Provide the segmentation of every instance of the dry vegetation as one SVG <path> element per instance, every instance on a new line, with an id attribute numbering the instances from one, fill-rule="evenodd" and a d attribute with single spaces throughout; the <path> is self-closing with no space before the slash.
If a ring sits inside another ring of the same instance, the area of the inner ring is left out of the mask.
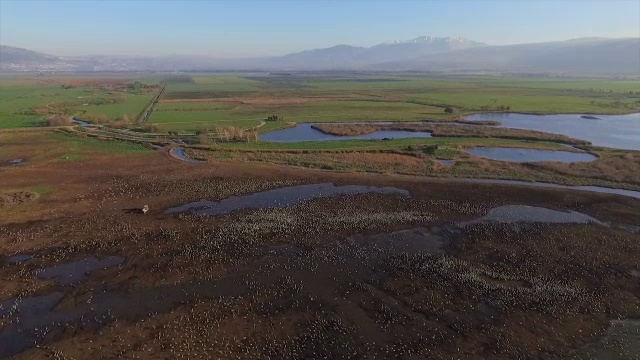
<path id="1" fill-rule="evenodd" d="M 71 121 L 69 117 L 60 115 L 55 115 L 47 118 L 45 121 L 46 126 L 67 126 L 71 125 Z"/>
<path id="2" fill-rule="evenodd" d="M 624 183 L 634 184 L 640 186 L 640 151 L 625 151 L 619 150 L 608 149 L 599 151 L 601 157 L 595 161 L 584 163 L 561 164 L 552 162 L 534 163 L 527 165 L 534 169 L 538 169 L 542 171 L 552 171 L 563 175 L 567 175 L 578 178 L 582 177 L 589 178 L 594 178 Z"/>
<path id="3" fill-rule="evenodd" d="M 506 162 L 474 157 L 459 149 L 446 147 L 435 150 L 427 146 L 411 146 L 407 149 L 366 151 L 358 150 L 327 150 L 323 151 L 289 150 L 258 150 L 188 149 L 187 154 L 195 158 L 213 161 L 255 161 L 331 170 L 372 172 L 444 177 L 476 177 L 548 182 L 572 185 L 593 185 L 633 189 L 640 189 L 640 157 L 637 152 L 613 151 L 601 151 L 591 150 L 600 157 L 593 162 L 573 163 L 545 162 L 533 163 Z M 438 163 L 435 159 L 450 159 L 454 161 L 454 165 L 444 166 Z"/>
<path id="4" fill-rule="evenodd" d="M 232 141 L 236 141 L 257 142 L 259 137 L 257 131 L 253 130 L 247 130 L 239 127 L 230 126 L 226 127 L 222 127 L 216 128 L 215 133 L 216 138 L 227 142 Z"/>
<path id="5" fill-rule="evenodd" d="M 382 130 L 396 130 L 396 128 L 391 129 L 381 125 L 377 125 L 369 124 L 365 125 L 359 124 L 338 124 L 321 123 L 317 124 L 313 124 L 311 127 L 314 129 L 327 134 L 339 136 L 354 136 L 367 134 Z"/>
<path id="6" fill-rule="evenodd" d="M 20 191 L 12 193 L 0 193 L 0 208 L 5 207 L 12 205 L 17 205 L 25 203 L 30 202 L 38 198 L 38 194 L 33 192 L 25 191 Z"/>

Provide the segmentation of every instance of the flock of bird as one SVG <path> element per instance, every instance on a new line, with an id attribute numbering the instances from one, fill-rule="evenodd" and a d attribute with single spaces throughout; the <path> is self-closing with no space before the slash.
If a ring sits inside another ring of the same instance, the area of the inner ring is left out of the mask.
<path id="1" fill-rule="evenodd" d="M 73 219 L 55 219 L 28 226 L 10 225 L 0 226 L 0 239 L 34 255 L 26 261 L 0 268 L 0 274 L 17 286 L 0 291 L 0 299 L 12 298 L 12 311 L 0 312 L 0 334 L 29 314 L 19 312 L 20 301 L 61 290 L 65 295 L 51 311 L 62 311 L 83 302 L 90 304 L 94 294 L 99 291 L 141 291 L 172 285 L 189 301 L 174 303 L 170 312 L 154 308 L 153 301 L 130 305 L 139 312 L 150 311 L 130 323 L 118 320 L 117 315 L 98 315 L 87 310 L 87 319 L 78 324 L 63 324 L 70 327 L 97 324 L 97 330 L 62 332 L 54 343 L 41 343 L 47 334 L 40 332 L 35 344 L 51 358 L 65 358 L 64 344 L 96 342 L 85 350 L 99 353 L 101 344 L 114 356 L 144 357 L 150 354 L 172 358 L 373 358 L 438 356 L 445 358 L 458 351 L 455 344 L 473 332 L 495 337 L 500 319 L 510 312 L 527 310 L 557 315 L 576 302 L 589 301 L 595 294 L 576 282 L 538 275 L 535 268 L 526 272 L 469 261 L 459 258 L 459 243 L 464 241 L 464 231 L 489 228 L 495 236 L 504 236 L 516 225 L 476 224 L 470 229 L 460 229 L 452 225 L 433 227 L 428 236 L 443 242 L 439 251 L 423 250 L 405 251 L 388 242 L 356 241 L 354 234 L 398 235 L 394 231 L 441 223 L 444 214 L 479 217 L 494 205 L 444 200 L 409 200 L 395 195 L 363 194 L 318 199 L 284 207 L 253 209 L 212 217 L 189 214 L 163 215 L 154 204 L 145 216 L 119 214 L 112 211 L 120 203 L 178 196 L 183 203 L 206 198 L 213 200 L 297 184 L 301 181 L 226 180 L 213 178 L 172 181 L 142 174 L 134 178 L 114 177 L 107 186 L 97 184 L 78 198 L 92 203 L 94 211 Z M 79 257 L 119 255 L 125 259 L 121 265 L 97 272 L 75 287 L 61 286 L 53 280 L 39 280 L 34 276 L 43 266 L 68 263 Z M 216 286 L 225 278 L 243 289 L 240 296 L 212 296 L 193 290 Z M 202 283 L 202 287 L 193 287 L 193 282 Z M 494 351 L 517 351 L 501 348 Z"/>

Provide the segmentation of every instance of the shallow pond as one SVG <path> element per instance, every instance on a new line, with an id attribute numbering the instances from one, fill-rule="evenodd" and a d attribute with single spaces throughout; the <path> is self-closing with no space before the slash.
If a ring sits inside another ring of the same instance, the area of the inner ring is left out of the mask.
<path id="1" fill-rule="evenodd" d="M 17 255 L 10 256 L 6 259 L 6 263 L 9 265 L 19 264 L 20 263 L 28 260 L 32 258 L 34 256 L 30 254 L 19 254 Z"/>
<path id="2" fill-rule="evenodd" d="M 61 285 L 70 285 L 84 280 L 90 272 L 100 269 L 104 269 L 121 264 L 124 260 L 124 258 L 117 256 L 108 256 L 102 259 L 98 259 L 94 257 L 88 257 L 81 260 L 59 265 L 52 266 L 42 269 L 37 272 L 37 276 L 40 278 L 56 278 Z"/>
<path id="3" fill-rule="evenodd" d="M 21 316 L 38 316 L 43 313 L 47 312 L 61 300 L 63 296 L 63 292 L 54 292 L 49 294 L 37 296 L 17 298 L 13 298 L 0 302 L 0 318 L 4 317 Z"/>
<path id="4" fill-rule="evenodd" d="M 580 162 L 589 162 L 597 159 L 597 157 L 591 154 L 583 152 L 578 153 L 576 152 L 560 151 L 514 148 L 486 147 L 476 147 L 464 149 L 468 152 L 475 156 L 503 161 L 522 162 L 554 161 L 567 163 Z"/>
<path id="5" fill-rule="evenodd" d="M 583 140 L 590 141 L 593 145 L 613 148 L 633 150 L 640 150 L 640 113 L 624 115 L 597 115 L 598 119 L 584 118 L 585 114 L 538 115 L 511 113 L 484 113 L 465 116 L 466 120 L 476 121 L 485 120 L 493 120 L 501 122 L 500 127 L 534 130 L 564 135 Z"/>
<path id="6" fill-rule="evenodd" d="M 216 215 L 229 213 L 238 210 L 261 208 L 272 208 L 288 206 L 322 197 L 333 197 L 343 195 L 374 193 L 405 196 L 403 197 L 409 197 L 409 192 L 406 190 L 390 187 L 358 186 L 354 185 L 336 186 L 331 183 L 324 183 L 320 184 L 302 185 L 264 191 L 242 196 L 231 197 L 218 202 L 205 200 L 189 203 L 165 210 L 165 214 L 188 212 L 199 215 Z"/>
<path id="7" fill-rule="evenodd" d="M 325 141 L 354 140 L 354 139 L 367 140 L 397 139 L 410 138 L 427 138 L 431 137 L 431 133 L 425 132 L 397 131 L 378 131 L 367 134 L 352 136 L 341 136 L 326 134 L 311 127 L 314 123 L 300 123 L 294 127 L 267 133 L 260 135 L 260 141 L 281 142 Z M 375 123 L 378 124 L 385 124 L 383 123 Z"/>
<path id="8" fill-rule="evenodd" d="M 71 121 L 74 124 L 79 125 L 85 127 L 89 127 L 92 125 L 88 122 L 84 122 L 86 121 L 79 120 L 75 118 L 72 118 Z"/>
<path id="9" fill-rule="evenodd" d="M 574 190 L 608 194 L 614 194 L 633 198 L 640 199 L 640 191 L 631 190 L 596 186 L 575 186 L 541 182 L 534 182 L 514 180 L 492 179 L 459 178 L 458 178 L 447 178 L 446 181 L 469 183 L 489 184 L 506 185 L 520 186 L 538 188 L 544 188 L 559 189 Z M 424 179 L 436 181 L 443 180 L 439 178 L 427 177 L 421 177 Z"/>
<path id="10" fill-rule="evenodd" d="M 171 149 L 170 152 L 171 155 L 176 158 L 183 161 L 197 163 L 203 162 L 204 161 L 188 158 L 184 153 L 184 148 L 182 147 L 176 147 L 178 148 Z"/>
<path id="11" fill-rule="evenodd" d="M 453 160 L 446 160 L 440 159 L 436 159 L 436 161 L 442 165 L 446 166 L 450 166 L 453 165 Z"/>
<path id="12" fill-rule="evenodd" d="M 596 223 L 602 225 L 608 225 L 588 215 L 573 211 L 559 211 L 540 207 L 521 205 L 507 205 L 492 209 L 484 216 L 475 220 L 465 222 L 458 224 L 462 227 L 483 222 L 510 223 L 524 222 L 529 223 L 577 223 L 581 224 Z"/>

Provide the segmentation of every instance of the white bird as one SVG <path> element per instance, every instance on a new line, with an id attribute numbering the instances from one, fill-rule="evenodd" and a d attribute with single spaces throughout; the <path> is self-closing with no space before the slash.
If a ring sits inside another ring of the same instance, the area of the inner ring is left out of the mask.
<path id="1" fill-rule="evenodd" d="M 142 209 L 142 213 L 145 214 L 147 213 L 149 209 L 148 205 L 144 205 L 144 207 Z"/>

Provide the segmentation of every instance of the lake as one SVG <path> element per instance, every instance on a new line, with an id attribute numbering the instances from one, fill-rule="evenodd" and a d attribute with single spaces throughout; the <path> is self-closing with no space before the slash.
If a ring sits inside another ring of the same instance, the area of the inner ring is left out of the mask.
<path id="1" fill-rule="evenodd" d="M 414 138 L 427 138 L 431 137 L 431 133 L 425 132 L 397 131 L 378 131 L 367 134 L 352 136 L 341 136 L 326 134 L 311 127 L 314 123 L 300 123 L 294 127 L 267 133 L 260 135 L 260 141 L 281 142 L 293 142 L 316 141 L 334 141 L 360 139 L 363 140 L 372 140 Z"/>
<path id="2" fill-rule="evenodd" d="M 591 142 L 594 146 L 599 146 L 630 150 L 640 150 L 640 113 L 624 115 L 595 115 L 598 119 L 582 118 L 583 114 L 539 115 L 512 113 L 485 113 L 466 116 L 465 119 L 470 121 L 493 120 L 502 122 L 500 127 L 533 130 L 565 135 L 571 137 Z"/>

